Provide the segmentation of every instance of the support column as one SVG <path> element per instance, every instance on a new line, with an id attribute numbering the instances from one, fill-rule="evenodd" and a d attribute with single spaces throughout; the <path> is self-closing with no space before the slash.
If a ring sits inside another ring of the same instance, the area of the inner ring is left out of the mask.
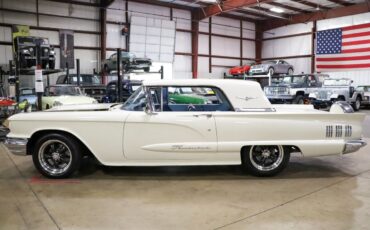
<path id="1" fill-rule="evenodd" d="M 255 48 L 256 62 L 259 63 L 262 61 L 262 46 L 263 32 L 259 23 L 256 23 L 255 26 L 255 38 L 256 40 L 255 45 L 256 43 Z"/>
<path id="2" fill-rule="evenodd" d="M 243 66 L 243 22 L 244 21 L 240 20 L 240 66 Z"/>
<path id="3" fill-rule="evenodd" d="M 315 71 L 315 63 L 316 65 L 315 58 L 315 43 L 317 28 L 317 21 L 315 21 L 317 20 L 313 21 L 312 34 L 312 38 L 311 55 L 311 73 L 314 73 Z"/>
<path id="4" fill-rule="evenodd" d="M 209 73 L 212 73 L 212 17 L 210 17 L 209 20 Z"/>
<path id="5" fill-rule="evenodd" d="M 196 19 L 194 11 L 192 13 L 192 21 L 191 25 L 192 37 L 192 75 L 193 79 L 194 79 L 198 78 L 198 51 L 199 33 L 199 21 L 200 20 Z"/>
<path id="6" fill-rule="evenodd" d="M 101 61 L 105 60 L 106 56 L 106 23 L 107 17 L 106 12 L 106 8 L 101 7 L 100 10 L 100 57 Z"/>

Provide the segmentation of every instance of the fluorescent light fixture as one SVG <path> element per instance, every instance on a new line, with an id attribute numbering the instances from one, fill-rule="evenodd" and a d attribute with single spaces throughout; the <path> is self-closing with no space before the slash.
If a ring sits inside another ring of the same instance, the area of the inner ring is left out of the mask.
<path id="1" fill-rule="evenodd" d="M 218 3 L 218 0 L 199 0 L 199 2 L 212 3 Z"/>
<path id="2" fill-rule="evenodd" d="M 282 13 L 285 11 L 283 9 L 274 7 L 269 9 L 271 10 L 270 11 L 277 13 Z"/>

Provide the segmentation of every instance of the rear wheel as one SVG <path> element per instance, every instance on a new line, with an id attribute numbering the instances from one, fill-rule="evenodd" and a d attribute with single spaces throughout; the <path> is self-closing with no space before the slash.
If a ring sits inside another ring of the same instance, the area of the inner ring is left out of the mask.
<path id="1" fill-rule="evenodd" d="M 35 166 L 41 174 L 47 177 L 52 178 L 64 178 L 68 177 L 78 170 L 80 166 L 81 160 L 81 148 L 79 143 L 74 139 L 62 134 L 50 134 L 43 136 L 38 140 L 37 139 L 33 153 L 33 161 Z"/>
<path id="2" fill-rule="evenodd" d="M 259 176 L 264 177 L 269 176 L 273 176 L 277 174 L 283 170 L 287 165 L 289 161 L 290 157 L 290 153 L 284 150 L 284 147 L 279 145 L 260 145 L 256 146 L 252 146 L 248 148 L 244 148 L 242 154 L 242 164 L 245 169 L 250 173 L 255 176 Z"/>

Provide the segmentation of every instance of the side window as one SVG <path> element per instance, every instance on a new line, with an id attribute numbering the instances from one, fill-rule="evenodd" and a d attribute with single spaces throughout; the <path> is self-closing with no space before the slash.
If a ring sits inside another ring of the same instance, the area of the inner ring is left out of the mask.
<path id="1" fill-rule="evenodd" d="M 202 86 L 176 86 L 172 87 L 168 87 L 164 90 L 163 95 L 163 111 L 231 111 L 232 107 L 224 94 L 218 88 Z"/>
<path id="2" fill-rule="evenodd" d="M 149 89 L 150 92 L 153 105 L 156 112 L 160 112 L 163 111 L 163 104 L 162 91 L 162 87 L 153 87 Z"/>
<path id="3" fill-rule="evenodd" d="M 115 60 L 117 59 L 117 54 L 112 54 L 110 58 L 110 59 Z"/>

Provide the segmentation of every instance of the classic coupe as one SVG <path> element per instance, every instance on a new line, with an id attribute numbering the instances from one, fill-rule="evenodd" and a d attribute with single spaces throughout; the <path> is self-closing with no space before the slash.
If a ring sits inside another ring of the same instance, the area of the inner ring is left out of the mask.
<path id="1" fill-rule="evenodd" d="M 126 72 L 128 72 L 132 70 L 144 70 L 144 72 L 148 72 L 150 71 L 150 67 L 152 64 L 152 60 L 148 58 L 137 58 L 135 54 L 128 52 L 121 51 L 121 66 L 120 68 Z M 104 72 L 109 73 L 113 70 L 117 70 L 117 53 L 113 53 L 108 59 L 103 62 L 102 67 L 104 71 Z"/>
<path id="2" fill-rule="evenodd" d="M 244 65 L 242 66 L 237 66 L 230 69 L 229 72 L 230 75 L 235 76 L 246 75 L 244 74 L 248 75 L 251 67 L 251 65 Z"/>
<path id="3" fill-rule="evenodd" d="M 249 72 L 251 75 L 264 74 L 269 74 L 272 76 L 276 74 L 285 74 L 292 75 L 294 72 L 294 67 L 290 64 L 287 62 L 283 60 L 270 60 L 272 61 L 267 61 L 260 64 L 252 65 Z"/>
<path id="4" fill-rule="evenodd" d="M 94 156 L 102 165 L 113 166 L 225 165 L 241 165 L 252 174 L 258 176 L 272 176 L 282 171 L 287 166 L 291 153 L 299 153 L 308 157 L 327 155 L 344 154 L 357 151 L 366 144 L 362 139 L 362 124 L 365 114 L 353 113 L 352 108 L 345 103 L 336 103 L 329 112 L 316 110 L 310 105 L 271 105 L 258 83 L 249 81 L 227 80 L 204 80 L 174 80 L 144 81 L 142 86 L 123 104 L 91 105 L 80 110 L 78 106 L 63 106 L 48 111 L 13 115 L 4 124 L 10 129 L 5 144 L 12 153 L 20 155 L 32 155 L 34 165 L 43 175 L 53 178 L 62 178 L 70 176 L 79 169 L 83 156 Z M 219 101 L 210 104 L 172 103 L 169 99 L 169 89 L 184 88 L 188 87 L 212 90 Z"/>
<path id="5" fill-rule="evenodd" d="M 71 85 L 54 85 L 52 86 L 46 87 L 46 89 L 45 93 L 42 98 L 42 108 L 43 110 L 52 108 L 52 107 L 56 106 L 71 105 L 92 104 L 96 104 L 99 102 L 95 99 L 87 96 L 82 93 L 79 87 Z"/>

